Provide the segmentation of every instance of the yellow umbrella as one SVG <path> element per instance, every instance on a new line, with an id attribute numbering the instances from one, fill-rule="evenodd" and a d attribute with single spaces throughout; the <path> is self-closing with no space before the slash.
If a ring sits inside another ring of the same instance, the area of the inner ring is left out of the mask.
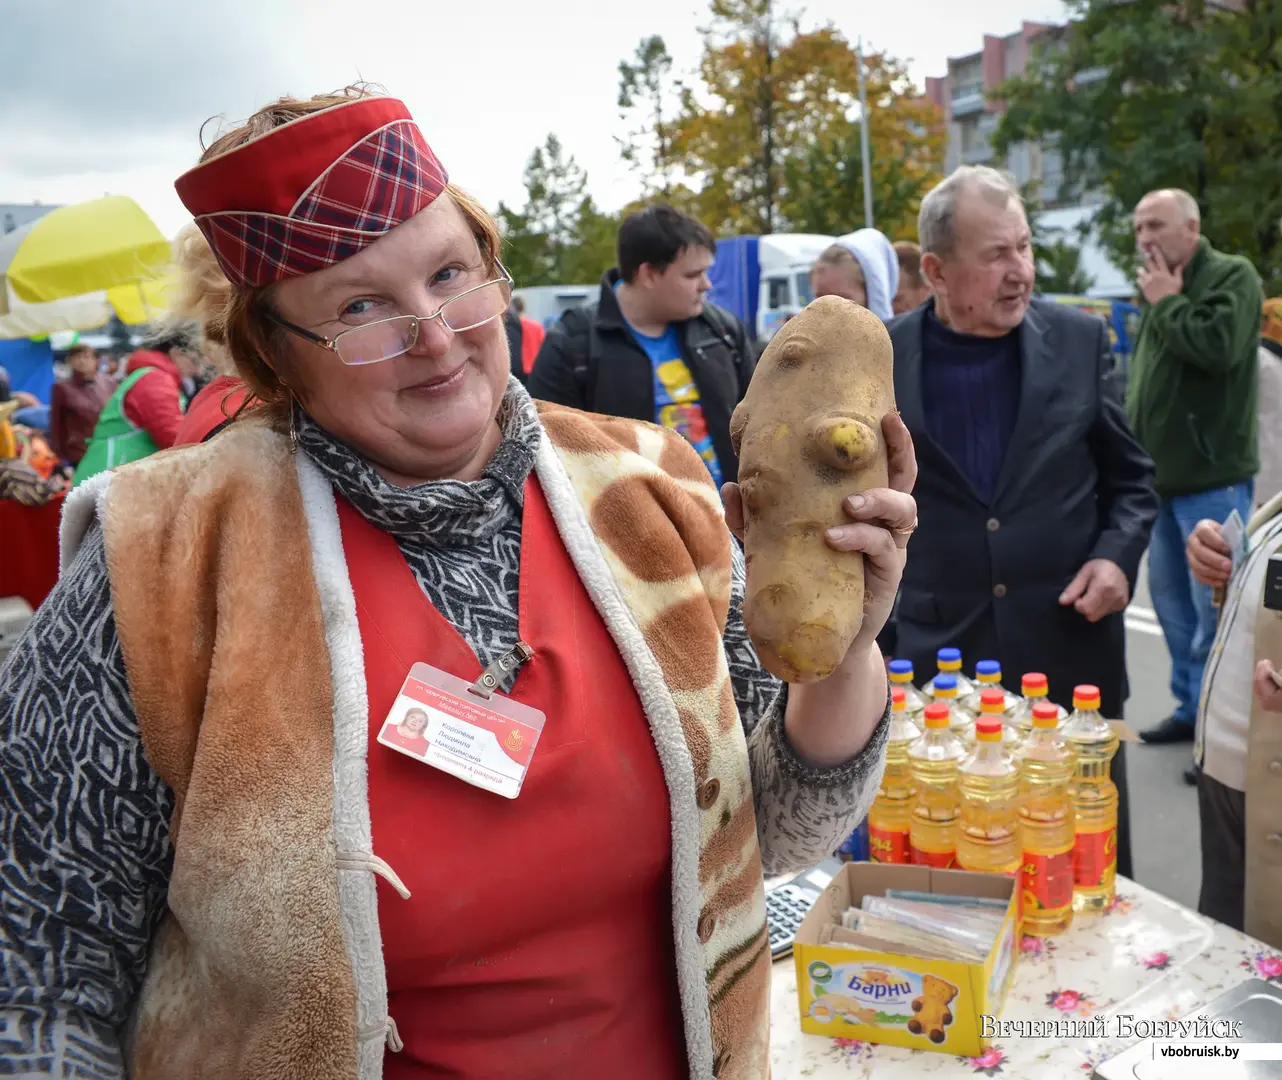
<path id="1" fill-rule="evenodd" d="M 171 292 L 177 280 L 171 272 L 162 278 L 135 284 L 122 285 L 80 296 L 33 304 L 23 303 L 8 289 L 8 313 L 0 316 L 0 340 L 25 338 L 68 330 L 85 331 L 98 328 L 109 322 L 113 313 L 129 326 L 153 321 L 167 313 L 171 300 Z"/>
<path id="2" fill-rule="evenodd" d="M 27 303 L 43 303 L 152 280 L 163 274 L 171 259 L 170 245 L 153 222 L 134 201 L 121 195 L 58 208 L 0 239 L 0 276 L 4 279 L 0 294 L 0 314 L 8 310 L 8 292 Z"/>

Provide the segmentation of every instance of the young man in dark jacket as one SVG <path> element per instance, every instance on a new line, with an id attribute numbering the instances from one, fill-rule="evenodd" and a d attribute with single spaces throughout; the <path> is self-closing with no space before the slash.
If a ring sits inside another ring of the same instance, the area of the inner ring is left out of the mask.
<path id="1" fill-rule="evenodd" d="M 1204 668 L 1215 636 L 1216 618 L 1211 589 L 1193 580 L 1185 559 L 1185 546 L 1197 522 L 1204 518 L 1223 523 L 1235 508 L 1245 523 L 1251 514 L 1254 478 L 1259 468 L 1257 408 L 1259 342 L 1262 302 L 1261 280 L 1248 259 L 1215 251 L 1201 234 L 1197 202 L 1185 191 L 1164 190 L 1149 193 L 1137 206 L 1134 217 L 1137 244 L 1145 260 L 1137 282 L 1146 302 L 1130 371 L 1128 410 L 1133 431 L 1156 465 L 1155 486 L 1161 502 L 1149 549 L 1149 588 L 1172 660 L 1171 690 L 1177 706 L 1170 717 L 1141 735 L 1148 743 L 1192 742 Z"/>
<path id="2" fill-rule="evenodd" d="M 699 451 L 717 485 L 737 480 L 737 462 L 729 439 L 729 417 L 746 390 L 754 361 L 743 327 L 733 315 L 705 301 L 716 241 L 702 223 L 667 206 L 657 205 L 630 215 L 618 231 L 618 266 L 605 273 L 598 305 L 568 310 L 546 336 L 530 374 L 528 388 L 534 398 L 599 413 L 654 422 L 678 431 Z"/>

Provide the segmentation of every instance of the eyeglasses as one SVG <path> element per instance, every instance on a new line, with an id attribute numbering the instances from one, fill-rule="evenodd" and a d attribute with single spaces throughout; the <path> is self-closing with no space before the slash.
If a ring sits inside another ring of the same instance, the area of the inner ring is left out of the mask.
<path id="1" fill-rule="evenodd" d="M 345 365 L 356 366 L 372 364 L 401 355 L 413 348 L 419 338 L 420 324 L 437 318 L 447 330 L 458 333 L 477 328 L 499 317 L 510 305 L 513 279 L 501 263 L 496 263 L 501 277 L 474 286 L 445 301 L 435 312 L 428 316 L 400 315 L 344 330 L 331 339 L 288 321 L 270 309 L 265 313 L 270 321 L 291 333 L 334 352 Z"/>

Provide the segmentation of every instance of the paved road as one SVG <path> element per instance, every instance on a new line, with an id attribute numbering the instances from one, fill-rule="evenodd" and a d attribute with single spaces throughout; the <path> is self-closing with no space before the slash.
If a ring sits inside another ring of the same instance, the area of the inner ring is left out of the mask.
<path id="1" fill-rule="evenodd" d="M 1191 743 L 1156 748 L 1137 743 L 1127 750 L 1132 809 L 1133 859 L 1137 881 L 1191 907 L 1195 907 L 1200 886 L 1199 827 L 1195 789 L 1185 785 L 1181 774 L 1191 761 Z M 1124 719 L 1137 732 L 1168 716 L 1175 703 L 1169 692 L 1169 656 L 1155 618 L 1147 588 L 1146 573 L 1143 567 L 1136 594 L 1127 614 L 1127 658 L 1131 692 Z"/>

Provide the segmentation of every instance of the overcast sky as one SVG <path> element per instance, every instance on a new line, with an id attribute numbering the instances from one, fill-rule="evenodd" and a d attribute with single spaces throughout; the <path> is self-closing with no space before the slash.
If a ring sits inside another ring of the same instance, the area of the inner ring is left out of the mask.
<path id="1" fill-rule="evenodd" d="M 522 170 L 531 150 L 553 131 L 588 171 L 590 190 L 604 208 L 615 209 L 636 195 L 636 186 L 617 156 L 617 65 L 645 35 L 660 33 L 681 69 L 696 65 L 707 4 L 701 0 L 487 2 L 483 0 L 221 0 L 215 5 L 168 0 L 0 0 L 0 202 L 73 202 L 109 193 L 132 195 L 170 236 L 188 219 L 172 188 L 173 179 L 197 160 L 201 125 L 209 116 L 237 120 L 284 93 L 307 97 L 363 78 L 406 100 L 452 178 L 492 207 L 500 200 L 523 202 Z M 1018 29 L 1021 19 L 1055 21 L 1065 17 L 1061 0 L 814 0 L 800 7 L 806 25 L 831 20 L 851 38 L 906 60 L 916 81 L 945 71 L 947 58 L 979 50 L 984 32 L 1004 34 Z"/>

